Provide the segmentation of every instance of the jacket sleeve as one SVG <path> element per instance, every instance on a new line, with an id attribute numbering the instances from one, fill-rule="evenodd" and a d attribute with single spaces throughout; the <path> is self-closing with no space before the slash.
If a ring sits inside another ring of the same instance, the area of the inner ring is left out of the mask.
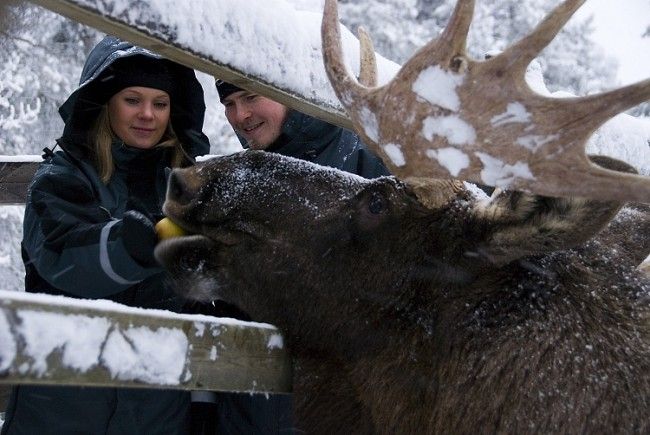
<path id="1" fill-rule="evenodd" d="M 340 132 L 340 136 L 338 139 L 338 150 L 343 152 L 345 156 L 341 160 L 337 160 L 321 163 L 338 168 L 351 173 L 370 179 L 392 175 L 378 156 L 373 153 L 355 132 L 346 129 L 338 128 Z"/>
<path id="2" fill-rule="evenodd" d="M 27 256 L 43 279 L 56 288 L 77 296 L 89 298 L 102 298 L 120 292 L 152 275 L 163 271 L 158 267 L 146 268 L 137 263 L 127 252 L 121 238 L 122 220 L 111 217 L 109 211 L 102 207 L 87 179 L 80 172 L 45 164 L 39 171 L 30 188 L 25 214 L 23 243 Z"/>
<path id="3" fill-rule="evenodd" d="M 364 145 L 359 148 L 358 152 L 357 169 L 356 174 L 369 179 L 377 178 L 383 176 L 390 176 L 391 174 L 379 157 L 367 149 L 366 149 Z"/>

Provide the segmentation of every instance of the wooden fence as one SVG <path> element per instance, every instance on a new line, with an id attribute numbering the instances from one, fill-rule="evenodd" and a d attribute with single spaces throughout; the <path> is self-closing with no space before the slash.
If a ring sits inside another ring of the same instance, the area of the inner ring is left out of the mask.
<path id="1" fill-rule="evenodd" d="M 19 159 L 14 157 L 4 156 L 0 156 L 0 205 L 9 205 L 24 204 L 27 192 L 27 188 L 41 159 L 40 156 L 28 156 Z"/>
<path id="2" fill-rule="evenodd" d="M 186 315 L 157 310 L 148 310 L 128 307 L 108 301 L 82 300 L 56 296 L 8 291 L 0 292 L 0 384 L 14 384 L 18 383 L 99 386 L 137 387 L 195 390 L 238 391 L 269 393 L 286 393 L 291 391 L 291 363 L 278 330 L 271 325 L 198 315 Z"/>

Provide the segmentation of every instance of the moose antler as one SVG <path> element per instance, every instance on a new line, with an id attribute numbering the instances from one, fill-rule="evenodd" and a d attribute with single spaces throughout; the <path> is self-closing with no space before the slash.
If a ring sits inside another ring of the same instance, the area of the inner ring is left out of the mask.
<path id="1" fill-rule="evenodd" d="M 488 185 L 552 196 L 577 196 L 628 201 L 650 202 L 650 177 L 612 171 L 593 165 L 584 153 L 587 140 L 600 125 L 613 116 L 650 98 L 650 79 L 597 95 L 564 99 L 552 98 L 534 93 L 525 82 L 526 67 L 561 29 L 585 0 L 567 0 L 551 12 L 532 33 L 497 56 L 481 61 L 469 58 L 465 52 L 466 40 L 474 9 L 474 0 L 459 0 L 448 25 L 441 35 L 421 49 L 407 62 L 390 83 L 378 88 L 372 72 L 375 63 L 362 60 L 360 83 L 349 73 L 343 60 L 336 0 L 326 0 L 322 29 L 324 64 L 332 86 L 363 140 L 382 158 L 394 175 L 402 179 L 422 182 L 423 178 L 457 178 Z M 362 54 L 371 51 L 369 39 L 361 36 Z"/>

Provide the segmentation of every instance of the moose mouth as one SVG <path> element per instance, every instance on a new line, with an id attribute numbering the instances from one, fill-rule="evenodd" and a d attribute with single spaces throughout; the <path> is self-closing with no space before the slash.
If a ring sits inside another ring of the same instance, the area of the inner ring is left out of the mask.
<path id="1" fill-rule="evenodd" d="M 156 247 L 154 252 L 156 260 L 168 271 L 173 286 L 177 292 L 187 299 L 205 302 L 210 302 L 219 296 L 215 293 L 219 286 L 214 277 L 214 271 L 219 270 L 217 262 L 220 245 L 209 238 L 202 235 L 187 235 L 167 239 L 160 242 Z"/>
<path id="2" fill-rule="evenodd" d="M 173 272 L 181 272 L 193 270 L 197 270 L 197 265 L 211 254 L 217 251 L 220 245 L 208 237 L 198 234 L 170 238 L 160 241 L 155 248 L 154 253 L 156 258 L 164 267 Z"/>
<path id="3" fill-rule="evenodd" d="M 265 237 L 256 226 L 245 222 L 223 219 L 209 221 L 189 223 L 185 220 L 170 213 L 169 217 L 187 234 L 162 240 L 158 243 L 155 249 L 155 257 L 167 270 L 183 274 L 192 270 L 196 271 L 201 270 L 204 266 L 206 259 L 214 259 L 221 255 L 229 248 L 237 245 L 246 240 L 251 241 Z"/>

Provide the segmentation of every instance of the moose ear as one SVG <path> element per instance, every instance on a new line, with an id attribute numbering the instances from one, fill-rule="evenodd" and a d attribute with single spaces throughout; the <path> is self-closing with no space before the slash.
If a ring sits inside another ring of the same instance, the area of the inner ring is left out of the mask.
<path id="1" fill-rule="evenodd" d="M 434 210 L 443 206 L 453 200 L 457 199 L 459 195 L 466 191 L 464 185 L 461 181 L 452 179 L 429 179 L 417 177 L 408 177 L 405 182 L 416 197 L 421 205 L 428 209 Z"/>
<path id="2" fill-rule="evenodd" d="M 590 239 L 608 224 L 625 203 L 615 201 L 603 201 L 581 198 L 554 198 L 518 192 L 502 191 L 496 190 L 488 202 L 477 206 L 477 217 L 491 228 L 490 235 L 483 245 L 478 248 L 479 252 L 495 264 L 501 265 L 526 256 L 561 250 L 578 246 Z M 608 157 L 592 156 L 591 160 L 600 166 L 624 172 L 636 172 L 631 166 Z"/>

